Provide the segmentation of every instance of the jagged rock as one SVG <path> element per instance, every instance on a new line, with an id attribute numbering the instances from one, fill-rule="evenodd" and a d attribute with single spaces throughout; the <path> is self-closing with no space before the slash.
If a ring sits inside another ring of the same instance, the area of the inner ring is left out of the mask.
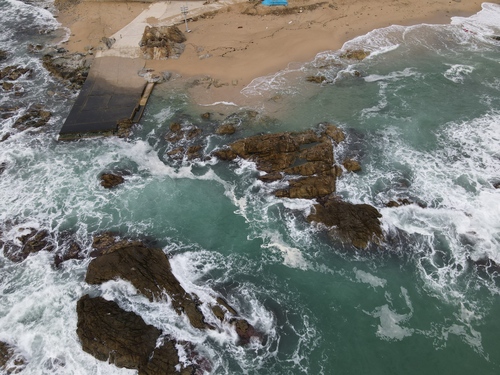
<path id="1" fill-rule="evenodd" d="M 170 124 L 170 130 L 173 132 L 178 132 L 180 131 L 182 127 L 181 124 L 180 124 L 176 122 Z"/>
<path id="2" fill-rule="evenodd" d="M 183 375 L 195 375 L 197 372 L 197 367 L 193 366 L 181 367 L 178 353 L 176 347 L 176 343 L 174 340 L 170 340 L 154 350 L 148 361 L 145 365 L 140 365 L 138 369 L 138 375 L 168 375 L 172 374 Z M 182 368 L 178 372 L 178 367 Z"/>
<path id="3" fill-rule="evenodd" d="M 93 257 L 97 257 L 106 254 L 111 253 L 123 247 L 134 246 L 143 246 L 143 242 L 138 240 L 121 239 L 117 233 L 111 232 L 104 232 L 93 237 L 92 247 L 94 250 L 89 254 Z"/>
<path id="4" fill-rule="evenodd" d="M 272 172 L 274 173 L 269 173 L 259 176 L 258 179 L 264 182 L 268 183 L 278 181 L 282 179 L 283 178 L 283 174 L 280 172 Z"/>
<path id="5" fill-rule="evenodd" d="M 375 207 L 365 204 L 353 204 L 342 201 L 335 197 L 330 197 L 324 202 L 314 205 L 315 211 L 306 218 L 310 222 L 322 223 L 329 228 L 329 233 L 343 240 L 351 242 L 355 247 L 362 248 L 366 248 L 369 242 L 380 242 L 383 238 L 380 220 L 381 215 Z"/>
<path id="6" fill-rule="evenodd" d="M 17 374 L 22 372 L 26 366 L 28 361 L 24 358 L 21 354 L 17 353 L 14 347 L 4 342 L 0 341 L 0 371 L 4 374 Z"/>
<path id="7" fill-rule="evenodd" d="M 64 249 L 64 252 L 59 252 L 54 258 L 54 264 L 57 268 L 64 262 L 73 259 L 83 259 L 84 255 L 82 249 L 79 244 L 75 241 L 73 237 L 70 233 L 66 232 L 67 233 L 62 233 L 59 239 L 59 248 Z"/>
<path id="8" fill-rule="evenodd" d="M 146 26 L 140 44 L 141 50 L 145 59 L 150 59 L 161 60 L 171 58 L 178 58 L 183 51 L 185 47 L 184 43 L 186 39 L 183 33 L 175 26 L 165 27 L 167 26 L 157 27 L 152 27 Z"/>
<path id="9" fill-rule="evenodd" d="M 360 61 L 363 60 L 370 55 L 370 52 L 368 51 L 357 49 L 359 50 L 348 50 L 344 53 L 340 55 L 340 58 L 358 60 Z"/>
<path id="10" fill-rule="evenodd" d="M 316 83 L 321 83 L 327 80 L 327 78 L 326 77 L 321 75 L 322 76 L 308 76 L 306 79 L 306 81 Z"/>
<path id="11" fill-rule="evenodd" d="M 335 174 L 326 175 L 306 177 L 295 180 L 289 180 L 289 188 L 275 191 L 275 196 L 282 198 L 290 198 L 311 199 L 325 196 L 335 192 L 336 184 L 336 177 Z"/>
<path id="12" fill-rule="evenodd" d="M 114 38 L 102 37 L 101 39 L 101 43 L 102 43 L 107 47 L 105 48 L 110 49 L 112 46 L 116 41 L 116 39 Z"/>
<path id="13" fill-rule="evenodd" d="M 188 149 L 186 154 L 188 158 L 188 160 L 191 160 L 201 158 L 201 154 L 200 151 L 202 150 L 202 146 L 200 145 L 196 145 L 188 147 Z"/>
<path id="14" fill-rule="evenodd" d="M 150 248 L 137 244 L 125 244 L 116 247 L 114 251 L 103 254 L 92 260 L 87 270 L 86 281 L 91 284 L 98 284 L 118 278 L 130 281 L 139 291 L 151 300 L 160 300 L 164 298 L 164 293 L 168 294 L 177 313 L 185 313 L 194 327 L 202 329 L 209 327 L 198 307 L 198 301 L 185 291 L 172 273 L 168 258 L 162 250 Z"/>
<path id="15" fill-rule="evenodd" d="M 116 135 L 121 138 L 127 138 L 130 136 L 134 123 L 132 120 L 128 119 L 123 119 L 117 122 L 117 126 Z"/>
<path id="16" fill-rule="evenodd" d="M 22 244 L 20 246 L 11 242 L 4 243 L 4 256 L 14 262 L 20 262 L 26 259 L 31 254 L 44 250 L 49 252 L 54 250 L 54 241 L 50 234 L 47 230 L 39 230 L 32 228 L 28 228 L 29 233 L 20 236 L 16 239 Z"/>
<path id="17" fill-rule="evenodd" d="M 334 125 L 330 124 L 326 124 L 325 127 L 325 134 L 335 141 L 338 144 L 344 141 L 345 139 L 345 135 L 343 131 L 341 129 Z"/>
<path id="18" fill-rule="evenodd" d="M 6 60 L 8 56 L 8 55 L 7 51 L 3 50 L 0 50 L 0 61 Z"/>
<path id="19" fill-rule="evenodd" d="M 125 182 L 123 176 L 117 174 L 109 173 L 103 173 L 100 177 L 101 182 L 101 186 L 102 186 L 107 189 L 110 189 L 115 187 Z"/>
<path id="20" fill-rule="evenodd" d="M 141 366 L 145 366 L 154 350 L 161 331 L 153 326 L 146 324 L 142 318 L 134 313 L 123 310 L 113 301 L 108 301 L 101 297 L 92 298 L 88 295 L 84 295 L 77 303 L 77 313 L 78 317 L 77 332 L 83 350 L 101 361 L 107 361 L 119 367 L 137 369 Z"/>
<path id="21" fill-rule="evenodd" d="M 386 206 L 387 207 L 392 208 L 399 207 L 403 205 L 409 205 L 415 203 L 405 198 L 401 199 L 399 199 L 396 201 L 392 200 L 387 203 Z"/>
<path id="22" fill-rule="evenodd" d="M 347 159 L 342 162 L 345 169 L 350 172 L 357 172 L 361 170 L 361 166 L 359 162 L 355 160 L 351 159 Z"/>
<path id="23" fill-rule="evenodd" d="M 499 189 L 500 187 L 500 180 L 499 182 L 493 183 L 493 186 L 495 189 Z"/>
<path id="24" fill-rule="evenodd" d="M 79 53 L 68 54 L 64 52 L 59 54 L 58 52 L 54 54 L 45 54 L 42 58 L 43 66 L 53 75 L 69 82 L 71 87 L 78 89 L 82 87 L 88 75 L 88 74 L 92 60 L 92 56 L 86 56 Z"/>
<path id="25" fill-rule="evenodd" d="M 13 126 L 20 130 L 25 130 L 29 128 L 38 128 L 43 126 L 47 124 L 50 119 L 52 115 L 51 112 L 45 110 L 39 105 L 37 105 L 32 107 L 22 116 L 17 119 Z"/>
<path id="26" fill-rule="evenodd" d="M 236 131 L 236 129 L 233 124 L 224 124 L 220 126 L 215 130 L 216 135 L 217 134 L 222 135 L 227 135 L 234 134 Z"/>
<path id="27" fill-rule="evenodd" d="M 27 72 L 30 76 L 32 72 L 32 70 L 28 68 L 24 68 L 17 66 L 7 66 L 0 71 L 0 79 L 6 79 L 12 81 L 14 81 L 18 79 L 23 75 L 27 74 Z"/>

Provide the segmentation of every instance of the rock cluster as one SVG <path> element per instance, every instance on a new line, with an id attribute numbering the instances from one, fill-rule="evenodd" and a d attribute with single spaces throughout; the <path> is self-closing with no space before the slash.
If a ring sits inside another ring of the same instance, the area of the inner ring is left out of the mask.
<path id="1" fill-rule="evenodd" d="M 0 341 L 0 371 L 5 374 L 14 374 L 21 373 L 25 367 L 27 363 L 26 359 L 21 355 L 17 353 L 14 347 L 4 342 Z"/>
<path id="2" fill-rule="evenodd" d="M 139 374 L 193 374 L 198 366 L 181 367 L 176 347 L 180 344 L 154 327 L 146 324 L 141 317 L 132 312 L 123 311 L 115 302 L 107 301 L 100 297 L 92 298 L 87 295 L 80 299 L 77 306 L 78 320 L 77 332 L 84 350 L 101 360 L 106 360 L 120 367 L 139 369 Z M 185 290 L 173 274 L 167 256 L 161 249 L 149 247 L 142 242 L 122 239 L 109 232 L 95 237 L 93 243 L 95 250 L 91 255 L 96 257 L 89 264 L 85 281 L 90 284 L 101 284 L 110 280 L 121 279 L 129 281 L 138 291 L 152 301 L 166 301 L 167 294 L 177 314 L 186 316 L 193 327 L 200 329 L 217 329 L 214 325 L 208 323 L 200 308 L 198 298 Z M 236 311 L 219 296 L 211 306 L 212 314 L 210 320 L 214 322 L 218 320 L 233 327 L 243 345 L 250 342 L 253 337 L 260 339 L 260 335 L 248 321 L 239 317 Z M 195 356 L 187 343 L 182 343 L 188 353 Z M 163 341 L 162 345 L 155 347 L 159 339 Z M 198 363 L 196 357 L 193 362 Z"/>
<path id="3" fill-rule="evenodd" d="M 69 53 L 64 49 L 57 49 L 53 48 L 46 51 L 45 55 L 42 58 L 43 66 L 53 75 L 69 82 L 70 88 L 78 89 L 82 87 L 88 75 L 93 58 L 93 55 L 78 53 Z"/>
<path id="4" fill-rule="evenodd" d="M 0 236 L 0 247 L 3 247 L 4 256 L 8 259 L 14 262 L 21 262 L 31 255 L 42 251 L 55 252 L 54 265 L 58 267 L 61 263 L 70 259 L 81 259 L 83 256 L 81 248 L 70 233 L 66 232 L 61 233 L 58 238 L 46 229 L 24 228 L 18 228 L 22 233 L 14 241 L 8 240 L 4 240 Z"/>
<path id="5" fill-rule="evenodd" d="M 47 124 L 50 119 L 52 115 L 51 112 L 47 111 L 40 105 L 35 105 L 28 109 L 25 114 L 19 117 L 14 124 L 14 128 L 16 128 L 22 131 L 31 128 L 39 128 Z"/>
<path id="6" fill-rule="evenodd" d="M 183 33 L 175 26 L 165 27 L 167 26 L 157 27 L 152 27 L 146 26 L 140 44 L 141 50 L 145 59 L 163 60 L 170 58 L 178 58 L 183 52 L 185 47 L 184 43 L 186 39 Z"/>
<path id="7" fill-rule="evenodd" d="M 258 177 L 261 181 L 268 183 L 278 181 L 289 184 L 288 186 L 274 191 L 275 196 L 283 198 L 317 199 L 319 203 L 314 206 L 315 212 L 306 219 L 311 222 L 321 223 L 327 227 L 330 234 L 359 248 L 366 248 L 370 242 L 378 242 L 383 238 L 382 233 L 379 212 L 374 207 L 367 205 L 357 205 L 342 201 L 334 194 L 336 190 L 336 180 L 342 173 L 342 167 L 335 163 L 333 150 L 335 145 L 345 140 L 345 134 L 337 127 L 331 124 L 321 124 L 321 131 L 317 133 L 311 130 L 297 133 L 282 133 L 258 135 L 250 137 L 231 143 L 228 147 L 220 149 L 214 152 L 215 156 L 223 160 L 233 160 L 239 157 L 255 162 L 257 169 L 266 173 Z M 342 164 L 347 171 L 352 172 L 361 170 L 361 166 L 355 159 L 345 159 Z"/>

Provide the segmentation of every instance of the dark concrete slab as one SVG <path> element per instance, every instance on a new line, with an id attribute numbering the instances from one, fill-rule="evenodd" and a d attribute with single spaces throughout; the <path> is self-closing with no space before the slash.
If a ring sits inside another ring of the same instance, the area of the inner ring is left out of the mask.
<path id="1" fill-rule="evenodd" d="M 60 132 L 61 136 L 76 134 L 101 133 L 114 132 L 117 128 L 117 122 L 124 119 L 132 119 L 137 109 L 147 82 L 137 74 L 140 69 L 144 67 L 144 60 L 115 57 L 99 57 L 94 60 L 87 79 L 73 107 Z"/>

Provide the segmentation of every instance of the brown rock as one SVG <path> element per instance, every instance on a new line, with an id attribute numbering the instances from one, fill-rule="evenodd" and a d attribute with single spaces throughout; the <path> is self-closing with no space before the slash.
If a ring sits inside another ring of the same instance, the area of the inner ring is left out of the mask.
<path id="1" fill-rule="evenodd" d="M 350 172 L 357 172 L 361 170 L 361 166 L 358 161 L 351 159 L 347 159 L 342 162 L 345 169 Z"/>
<path id="2" fill-rule="evenodd" d="M 331 138 L 338 144 L 344 141 L 345 139 L 345 135 L 343 131 L 339 128 L 336 126 L 331 124 L 327 124 L 325 127 L 325 134 Z"/>
<path id="3" fill-rule="evenodd" d="M 101 186 L 102 186 L 107 189 L 110 189 L 115 187 L 125 182 L 124 178 L 120 175 L 115 174 L 111 173 L 105 173 L 100 176 L 101 182 Z"/>
<path id="4" fill-rule="evenodd" d="M 146 26 L 141 40 L 139 45 L 140 45 L 144 58 L 149 59 L 161 60 L 171 58 L 178 58 L 184 50 L 184 43 L 186 39 L 183 33 L 175 26 L 165 27 L 167 26 L 157 27 L 152 27 Z"/>
<path id="5" fill-rule="evenodd" d="M 264 175 L 258 177 L 258 179 L 266 183 L 268 183 L 276 181 L 281 180 L 283 177 L 282 173 L 278 172 L 274 172 L 272 173 L 268 173 Z"/>
<path id="6" fill-rule="evenodd" d="M 13 83 L 9 82 L 3 82 L 2 85 L 3 90 L 7 91 L 11 91 L 13 89 L 14 85 Z"/>
<path id="7" fill-rule="evenodd" d="M 174 122 L 170 124 L 170 131 L 174 132 L 178 132 L 180 131 L 182 127 L 180 126 L 182 125 L 176 122 Z"/>
<path id="8" fill-rule="evenodd" d="M 223 135 L 229 135 L 234 134 L 236 130 L 233 124 L 222 124 L 224 125 L 220 125 L 216 130 L 216 134 Z"/>
<path id="9" fill-rule="evenodd" d="M 77 313 L 78 317 L 77 332 L 83 350 L 101 361 L 106 361 L 120 367 L 136 369 L 147 364 L 150 356 L 153 352 L 161 332 L 156 328 L 145 323 L 143 319 L 134 313 L 123 310 L 113 301 L 108 301 L 101 297 L 92 298 L 86 294 L 77 302 Z"/>
<path id="10" fill-rule="evenodd" d="M 201 113 L 201 118 L 204 120 L 210 120 L 211 116 L 211 113 L 210 112 L 206 112 L 202 114 Z"/>
<path id="11" fill-rule="evenodd" d="M 117 128 L 116 135 L 121 138 L 128 138 L 131 134 L 134 123 L 132 120 L 128 119 L 123 119 L 117 122 Z"/>
<path id="12" fill-rule="evenodd" d="M 307 221 L 321 223 L 330 228 L 330 233 L 341 238 L 341 240 L 351 242 L 355 247 L 362 248 L 367 248 L 369 241 L 378 242 L 383 239 L 383 235 L 379 218 L 382 217 L 377 209 L 367 204 L 351 204 L 332 197 L 322 204 L 318 204 L 314 206 L 315 212 L 307 217 Z"/>
<path id="13" fill-rule="evenodd" d="M 311 176 L 289 181 L 290 188 L 276 191 L 275 194 L 278 197 L 283 197 L 305 199 L 312 199 L 325 196 L 335 192 L 336 186 L 336 180 L 335 175 L 331 174 L 332 175 Z"/>
<path id="14" fill-rule="evenodd" d="M 90 284 L 100 284 L 117 278 L 121 278 L 130 282 L 143 294 L 151 300 L 163 300 L 165 291 L 171 297 L 173 306 L 179 314 L 183 312 L 187 315 L 192 325 L 196 328 L 209 328 L 198 308 L 198 301 L 185 291 L 172 273 L 168 259 L 161 249 L 153 249 L 135 243 L 130 245 L 116 246 L 113 252 L 107 252 L 91 261 L 87 270 L 86 281 Z"/>
<path id="15" fill-rule="evenodd" d="M 302 150 L 299 157 L 311 162 L 318 161 L 326 163 L 331 166 L 334 162 L 333 153 L 333 146 L 331 142 L 322 142 L 304 150 Z"/>
<path id="16" fill-rule="evenodd" d="M 6 60 L 8 56 L 8 53 L 6 51 L 2 50 L 0 50 L 0 61 Z"/>
<path id="17" fill-rule="evenodd" d="M 154 350 L 151 356 L 146 364 L 140 364 L 138 370 L 138 375 L 172 375 L 176 374 L 181 375 L 195 375 L 197 370 L 196 366 L 192 366 L 185 367 L 181 366 L 179 356 L 176 347 L 177 343 L 173 340 L 168 340 L 162 345 Z M 179 372 L 176 367 L 181 367 Z"/>

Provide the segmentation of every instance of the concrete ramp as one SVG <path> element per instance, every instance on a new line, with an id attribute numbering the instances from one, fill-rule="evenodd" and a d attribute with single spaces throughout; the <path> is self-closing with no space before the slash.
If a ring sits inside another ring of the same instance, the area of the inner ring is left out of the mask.
<path id="1" fill-rule="evenodd" d="M 96 135 L 116 132 L 118 121 L 126 119 L 134 119 L 136 113 L 139 109 L 141 98 L 147 83 L 145 79 L 137 74 L 144 66 L 146 60 L 115 57 L 99 57 L 94 60 L 88 76 L 74 105 L 60 132 L 60 139 L 72 139 L 91 135 L 96 132 Z"/>

